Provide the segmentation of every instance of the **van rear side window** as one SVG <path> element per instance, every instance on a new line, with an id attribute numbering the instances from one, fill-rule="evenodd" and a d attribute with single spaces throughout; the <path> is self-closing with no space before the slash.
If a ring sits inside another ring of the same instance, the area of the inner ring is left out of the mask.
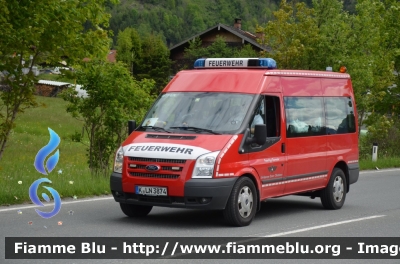
<path id="1" fill-rule="evenodd" d="M 355 121 L 354 110 L 352 104 L 351 98 L 343 97 L 329 97 L 325 99 L 326 122 L 327 130 L 327 134 L 334 134 L 355 133 Z"/>
<path id="2" fill-rule="evenodd" d="M 287 138 L 296 137 L 317 136 L 325 134 L 324 123 L 324 105 L 322 97 L 285 97 L 284 102 L 286 111 L 287 129 Z"/>
<path id="3" fill-rule="evenodd" d="M 355 120 L 354 111 L 351 98 L 343 97 L 284 97 L 287 123 L 287 137 L 301 137 L 338 134 L 351 133 L 355 133 Z"/>

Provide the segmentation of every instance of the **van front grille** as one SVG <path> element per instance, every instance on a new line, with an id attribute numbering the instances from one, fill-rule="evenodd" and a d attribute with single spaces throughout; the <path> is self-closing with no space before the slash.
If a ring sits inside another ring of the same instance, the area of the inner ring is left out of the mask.
<path id="1" fill-rule="evenodd" d="M 178 174 L 159 174 L 151 173 L 133 172 L 129 172 L 130 175 L 136 177 L 156 178 L 171 179 L 175 179 L 179 178 L 180 175 Z"/>
<path id="2" fill-rule="evenodd" d="M 152 134 L 148 134 L 147 133 L 146 138 L 150 138 L 165 139 L 170 139 L 187 140 L 192 140 L 196 139 L 196 136 L 184 136 L 168 135 L 162 135 Z"/>
<path id="3" fill-rule="evenodd" d="M 137 161 L 146 162 L 153 163 L 151 162 L 160 163 L 173 163 L 182 164 L 186 163 L 186 160 L 176 159 L 165 159 L 151 158 L 133 157 L 129 157 L 129 161 Z"/>

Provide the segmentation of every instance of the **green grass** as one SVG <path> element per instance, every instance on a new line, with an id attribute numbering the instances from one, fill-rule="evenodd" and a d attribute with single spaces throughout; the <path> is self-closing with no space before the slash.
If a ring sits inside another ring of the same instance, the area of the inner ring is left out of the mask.
<path id="1" fill-rule="evenodd" d="M 81 143 L 72 141 L 70 136 L 76 132 L 82 133 L 82 123 L 69 115 L 65 110 L 66 102 L 59 98 L 49 98 L 37 96 L 37 102 L 46 104 L 46 107 L 40 107 L 26 110 L 26 112 L 17 116 L 17 125 L 12 133 L 0 164 L 0 205 L 14 204 L 30 201 L 28 191 L 31 184 L 39 178 L 46 177 L 53 182 L 50 184 L 42 184 L 39 186 L 50 186 L 59 192 L 61 197 L 72 197 L 75 195 L 79 198 L 94 195 L 109 194 L 109 178 L 100 176 L 96 177 L 91 176 L 86 161 L 85 146 Z M 49 142 L 49 136 L 48 127 L 55 131 L 60 136 L 61 140 L 59 147 L 60 155 L 59 162 L 53 171 L 49 175 L 44 175 L 37 172 L 33 164 L 38 151 Z M 40 187 L 38 193 L 40 198 L 42 191 L 48 193 L 45 189 Z M 62 169 L 62 174 L 57 172 Z M 17 182 L 22 180 L 22 185 Z M 68 183 L 73 180 L 73 184 Z"/>
<path id="2" fill-rule="evenodd" d="M 380 158 L 379 155 L 376 162 L 371 161 L 373 160 L 372 159 L 360 160 L 359 165 L 360 163 L 360 168 L 361 170 L 365 170 L 376 169 L 376 167 L 380 169 L 389 168 L 400 168 L 400 157 L 390 157 Z"/>
<path id="3" fill-rule="evenodd" d="M 67 77 L 61 74 L 40 74 L 37 78 L 40 80 L 48 80 L 52 81 L 65 82 L 69 83 L 74 84 L 74 80 Z"/>
<path id="4" fill-rule="evenodd" d="M 78 199 L 87 196 L 109 194 L 109 178 L 98 176 L 96 177 L 91 175 L 87 165 L 85 150 L 86 146 L 81 143 L 71 141 L 71 135 L 82 131 L 82 123 L 69 115 L 65 110 L 67 103 L 59 98 L 50 98 L 38 96 L 37 101 L 46 105 L 46 107 L 40 107 L 26 110 L 26 112 L 18 115 L 16 128 L 13 130 L 3 157 L 0 161 L 0 205 L 16 204 L 26 202 L 30 202 L 28 191 L 30 186 L 35 180 L 45 177 L 49 178 L 53 182 L 50 184 L 43 184 L 40 186 L 52 186 L 63 198 L 77 196 Z M 61 137 L 61 142 L 58 148 L 60 152 L 60 158 L 58 163 L 54 170 L 48 175 L 43 175 L 37 172 L 33 164 L 38 151 L 49 142 L 49 136 L 48 127 L 54 130 Z M 378 155 L 378 162 L 373 162 L 370 160 L 360 160 L 360 168 L 364 170 L 367 169 L 400 167 L 400 157 L 396 158 L 380 158 Z M 46 189 L 39 187 L 39 198 Z M 62 173 L 57 172 L 62 169 Z M 73 184 L 69 183 L 73 180 Z M 22 184 L 18 183 L 20 180 Z"/>

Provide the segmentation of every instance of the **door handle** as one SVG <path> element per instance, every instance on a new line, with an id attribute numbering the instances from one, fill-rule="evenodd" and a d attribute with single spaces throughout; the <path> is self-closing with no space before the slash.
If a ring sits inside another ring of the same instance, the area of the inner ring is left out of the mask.
<path id="1" fill-rule="evenodd" d="M 285 143 L 282 143 L 281 146 L 281 152 L 284 153 L 285 153 Z"/>

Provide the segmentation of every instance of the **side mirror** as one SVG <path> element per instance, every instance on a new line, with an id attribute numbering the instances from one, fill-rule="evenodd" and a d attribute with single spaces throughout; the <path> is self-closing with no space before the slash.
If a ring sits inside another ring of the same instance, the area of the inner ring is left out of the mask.
<path id="1" fill-rule="evenodd" d="M 246 142 L 250 144 L 253 143 L 255 143 L 259 145 L 264 145 L 266 141 L 267 134 L 266 125 L 264 124 L 257 124 L 256 126 L 255 124 L 254 137 L 250 138 L 250 137 L 246 139 Z"/>
<path id="2" fill-rule="evenodd" d="M 250 130 L 248 127 L 245 131 L 243 139 L 239 147 L 239 153 L 241 154 L 245 152 L 245 145 L 255 143 L 262 146 L 263 145 L 266 143 L 266 135 L 267 137 L 266 125 L 264 124 L 257 124 L 259 125 L 255 125 L 254 137 L 250 137 Z"/>
<path id="3" fill-rule="evenodd" d="M 130 135 L 136 128 L 136 121 L 134 120 L 129 120 L 128 123 L 128 135 Z"/>

